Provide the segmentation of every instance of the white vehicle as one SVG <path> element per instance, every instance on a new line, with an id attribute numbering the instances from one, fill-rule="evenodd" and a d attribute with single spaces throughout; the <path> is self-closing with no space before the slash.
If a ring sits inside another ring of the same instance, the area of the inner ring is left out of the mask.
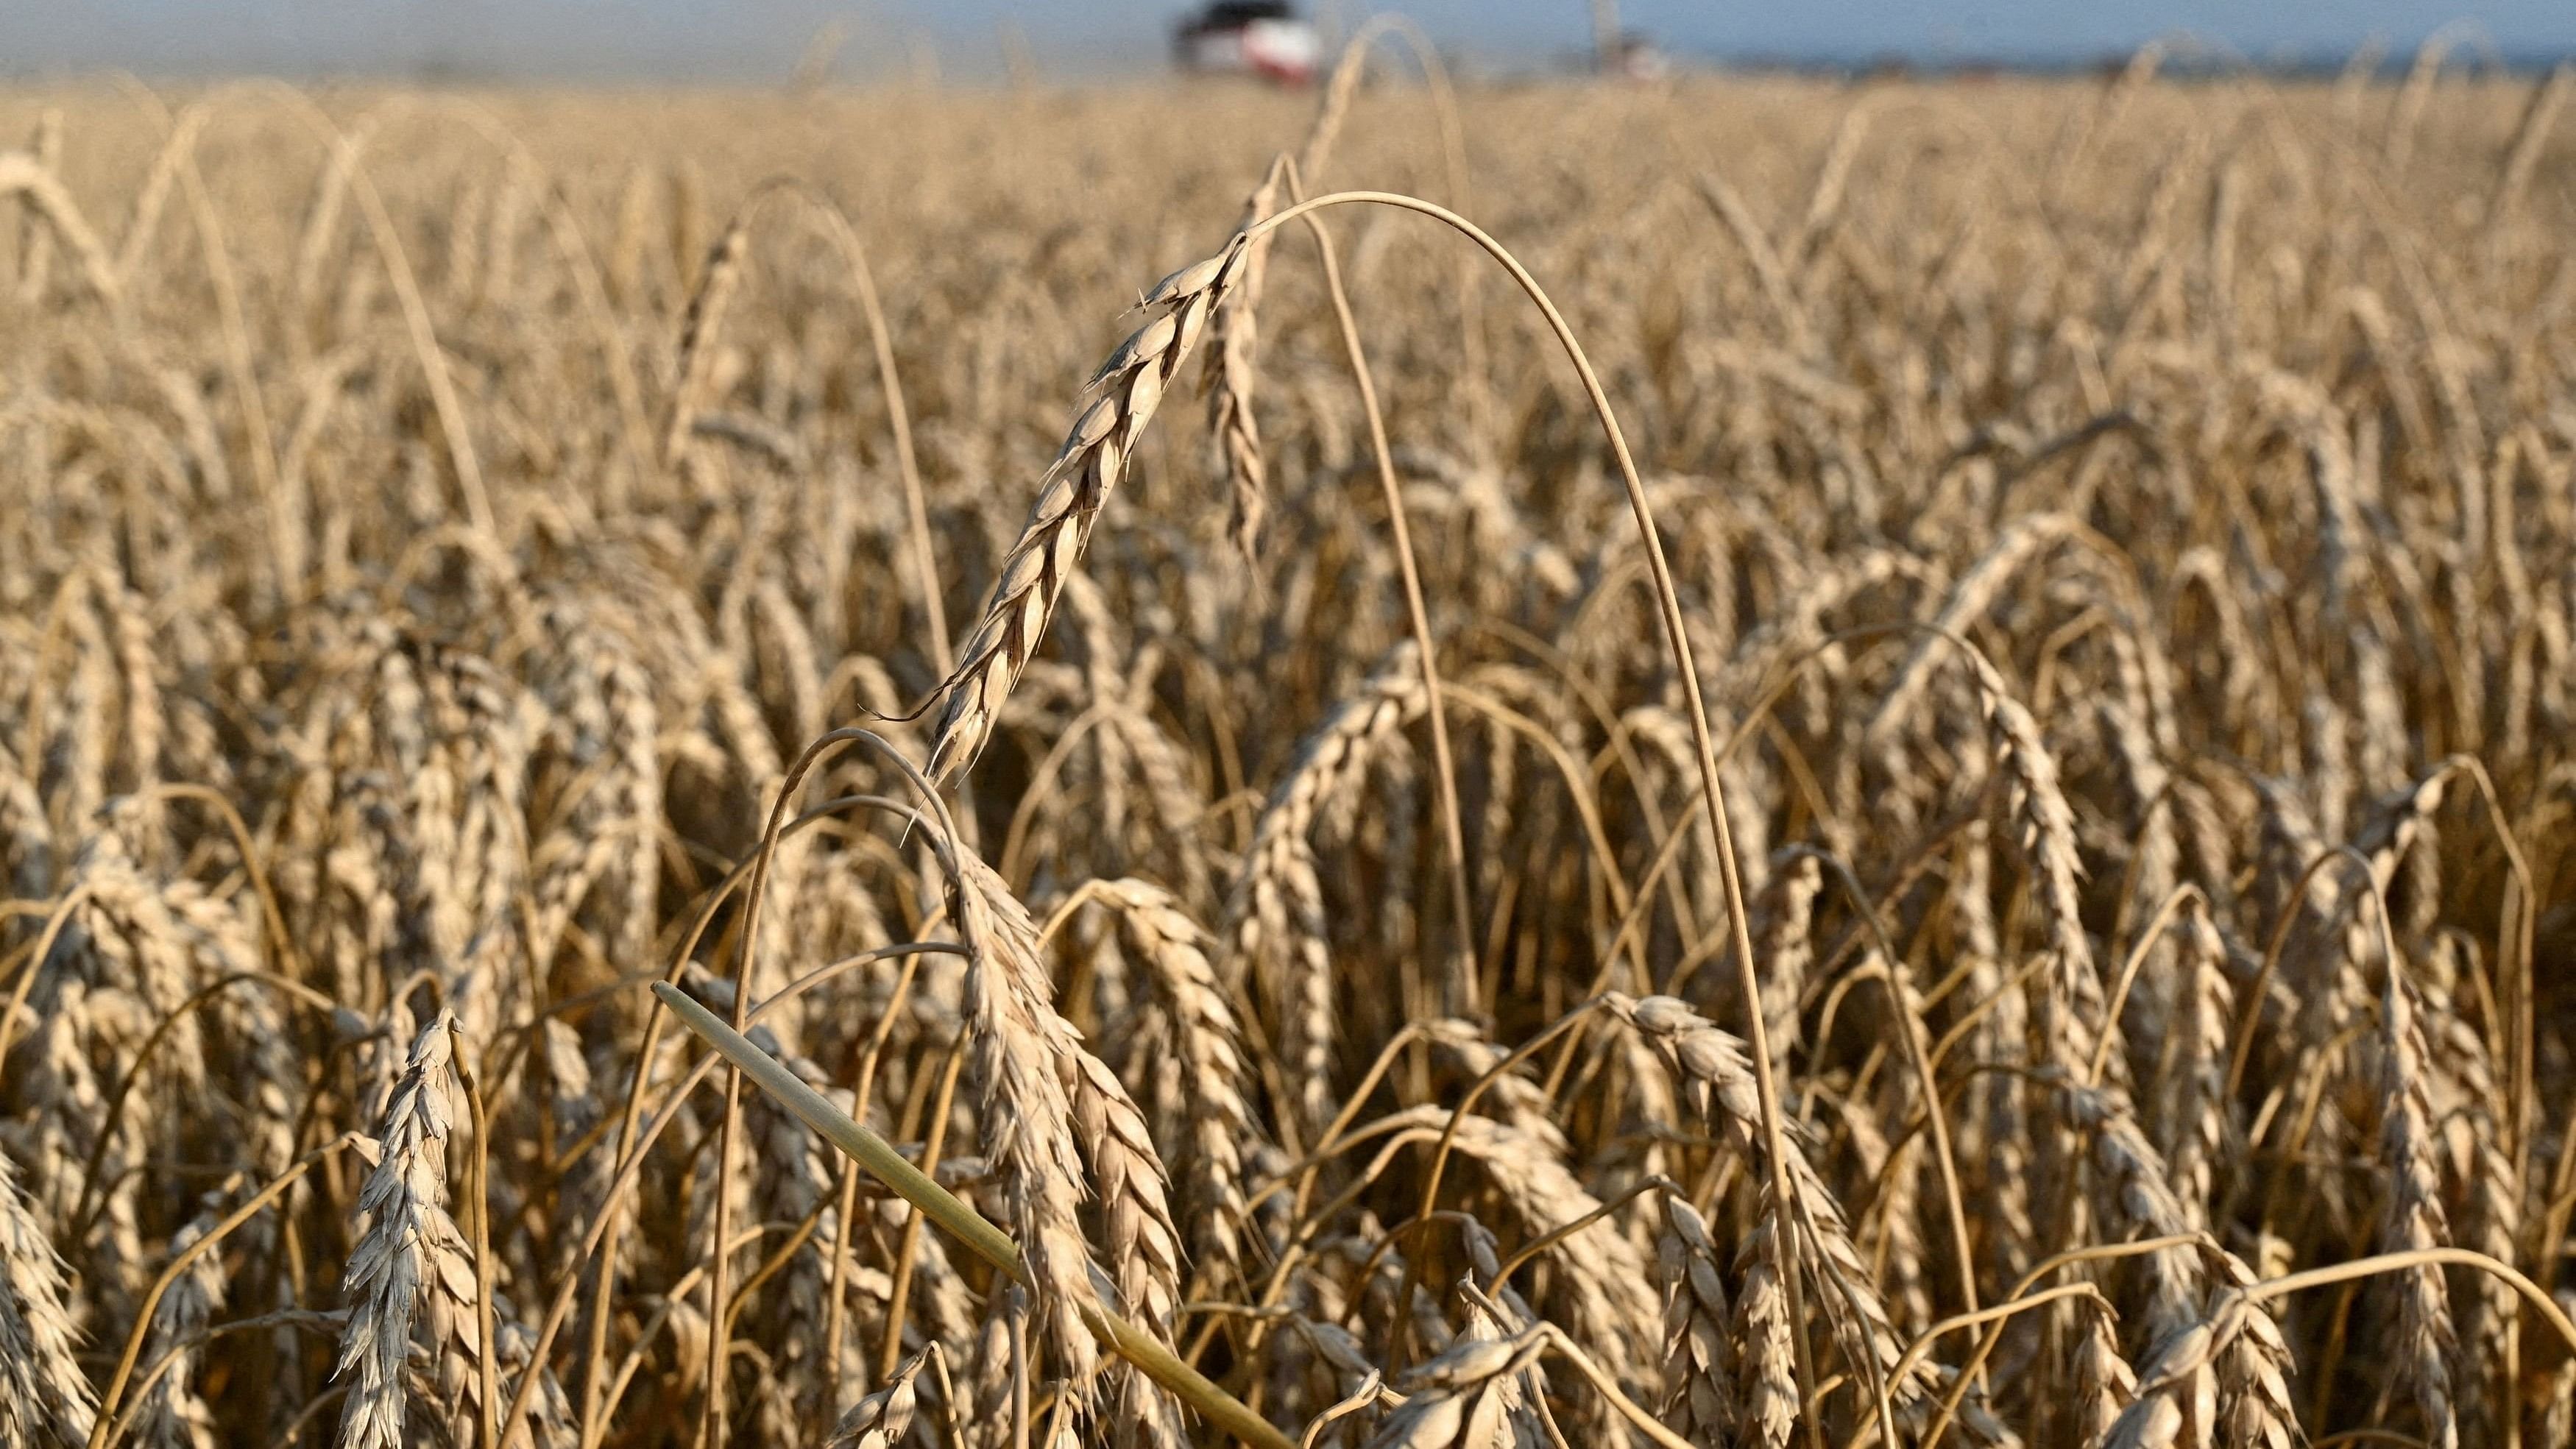
<path id="1" fill-rule="evenodd" d="M 1175 59 L 1183 70 L 1199 73 L 1256 75 L 1280 84 L 1302 85 L 1312 81 L 1321 62 L 1321 42 L 1315 29 L 1296 14 L 1293 6 L 1273 0 L 1224 0 L 1212 3 L 1174 28 Z"/>

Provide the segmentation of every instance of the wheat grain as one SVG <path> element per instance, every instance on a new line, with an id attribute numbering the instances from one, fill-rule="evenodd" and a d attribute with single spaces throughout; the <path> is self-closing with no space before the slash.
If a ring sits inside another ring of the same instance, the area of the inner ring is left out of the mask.
<path id="1" fill-rule="evenodd" d="M 1736 1346 L 1730 1336 L 1730 1307 L 1714 1243 L 1704 1218 L 1679 1196 L 1664 1194 L 1657 1253 L 1664 1291 L 1666 1413 L 1700 1449 L 1714 1449 L 1728 1442 L 1734 1428 Z"/>
<path id="2" fill-rule="evenodd" d="M 1128 879 L 1106 883 L 1100 891 L 1147 966 L 1145 976 L 1168 1016 L 1173 1072 L 1157 1075 L 1158 1085 L 1167 1080 L 1188 1145 L 1182 1195 L 1188 1210 L 1190 1251 L 1200 1271 L 1221 1280 L 1237 1272 L 1246 1210 L 1241 1190 L 1245 1143 L 1258 1143 L 1256 1119 L 1242 1060 L 1239 1026 L 1206 954 L 1211 941 L 1169 893 L 1146 882 Z"/>
<path id="3" fill-rule="evenodd" d="M 1798 1329 L 1790 1322 L 1777 1259 L 1780 1252 L 1780 1221 L 1767 1205 L 1757 1228 L 1741 1251 L 1743 1283 L 1732 1331 L 1743 1365 L 1742 1400 L 1733 1417 L 1762 1449 L 1782 1449 L 1789 1441 L 1801 1410 L 1792 1336 Z"/>
<path id="4" fill-rule="evenodd" d="M 408 1360 L 419 1333 L 439 1367 L 436 1385 L 441 1408 L 455 1408 L 462 1380 L 448 1367 L 473 1350 L 475 1281 L 465 1240 L 447 1211 L 446 1152 L 458 1090 L 452 1064 L 453 1018 L 441 1011 L 416 1036 L 382 1109 L 371 1171 L 357 1201 L 370 1224 L 351 1252 L 340 1289 L 352 1310 L 342 1336 L 336 1372 L 349 1381 L 338 1434 L 344 1449 L 401 1446 L 412 1388 Z"/>
<path id="5" fill-rule="evenodd" d="M 1014 897 L 985 869 L 969 868 L 950 888 L 950 912 L 974 951 L 964 985 L 972 1071 L 981 1100 L 987 1154 L 997 1166 L 1012 1230 L 1027 1260 L 1035 1291 L 1030 1310 L 1061 1373 L 1076 1385 L 1086 1383 L 1099 1360 L 1091 1338 L 1076 1309 L 1091 1291 L 1089 1254 L 1078 1219 L 1087 1185 L 1070 1098 L 1046 1024 L 1057 1021 L 1037 952 L 1035 927 Z"/>
<path id="6" fill-rule="evenodd" d="M 10 1444 L 80 1444 L 89 1434 L 95 1409 L 94 1395 L 74 1356 L 79 1334 L 67 1310 L 62 1262 L 50 1240 L 41 1232 L 16 1181 L 17 1168 L 6 1152 L 0 1152 L 0 1295 L 0 1380 L 7 1392 L 0 1396 L 0 1428 Z"/>
<path id="7" fill-rule="evenodd" d="M 916 1381 L 934 1349 L 926 1349 L 908 1358 L 885 1387 L 865 1397 L 835 1423 L 825 1449 L 895 1449 L 909 1437 L 916 1409 Z"/>
<path id="8" fill-rule="evenodd" d="M 2400 962 L 2390 958 L 2381 1021 L 2381 1151 L 2387 1161 L 2391 1180 L 2378 1234 L 2384 1252 L 2450 1246 L 2450 1233 L 2437 1169 L 2428 1096 L 2431 1069 L 2416 1013 L 2415 994 Z M 2410 1388 L 2430 1441 L 2439 1449 L 2452 1449 L 2460 1442 L 2449 1365 L 2456 1343 L 2446 1284 L 2438 1267 L 2403 1272 L 2394 1282 L 2397 1305 L 2392 1356 L 2401 1368 L 2387 1390 L 2391 1394 Z"/>
<path id="9" fill-rule="evenodd" d="M 177 1355 L 144 1396 L 136 1433 L 147 1443 L 172 1449 L 214 1443 L 213 1413 L 195 1389 L 197 1363 L 189 1351 L 190 1341 L 203 1335 L 214 1311 L 224 1306 L 225 1275 L 220 1255 L 209 1251 L 199 1256 L 183 1277 L 173 1284 L 154 1311 L 151 1356 L 156 1363 L 164 1355 Z M 205 1237 L 218 1220 L 211 1210 L 197 1215 L 170 1243 L 174 1257 Z"/>
<path id="10" fill-rule="evenodd" d="M 1044 475 L 1029 523 L 1009 551 L 982 617 L 960 652 L 959 675 L 933 731 L 929 768 L 935 780 L 950 777 L 979 753 L 1005 699 L 1037 648 L 1066 579 L 1078 562 L 1102 507 L 1119 482 L 1169 383 L 1239 273 L 1246 249 L 1238 239 L 1217 254 L 1169 276 L 1147 292 L 1141 304 L 1157 314 L 1105 359 L 1084 392 L 1091 400 L 1078 414 Z"/>

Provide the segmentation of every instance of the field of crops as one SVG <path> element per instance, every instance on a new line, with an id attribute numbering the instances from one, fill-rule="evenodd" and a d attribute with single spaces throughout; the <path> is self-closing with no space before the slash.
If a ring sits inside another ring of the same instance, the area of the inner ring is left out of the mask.
<path id="1" fill-rule="evenodd" d="M 1392 30 L 1369 83 L 1320 89 L 413 92 L 96 84 L 0 90 L 0 992 L 0 1446 L 443 1445 L 463 1449 L 1182 1446 L 2568 1446 L 2576 1432 L 2576 160 L 2575 73 L 2301 81 L 2124 74 L 2058 80 L 1432 85 Z"/>

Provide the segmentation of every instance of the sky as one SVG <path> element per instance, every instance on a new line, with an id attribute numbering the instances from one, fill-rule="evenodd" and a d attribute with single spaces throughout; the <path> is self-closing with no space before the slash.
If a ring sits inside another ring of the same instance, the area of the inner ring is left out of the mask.
<path id="1" fill-rule="evenodd" d="M 1159 68 L 1168 26 L 1188 0 L 522 0 L 0 0 L 0 76 L 123 68 L 147 74 L 274 73 L 296 76 L 423 73 L 596 80 L 767 80 L 784 76 L 817 28 L 838 19 L 847 34 L 836 73 L 853 80 L 908 71 L 931 56 L 943 77 L 968 81 L 1000 74 L 1004 29 L 1016 29 L 1043 72 L 1077 78 Z M 1798 0 L 1794 5 L 1731 5 L 1712 0 L 1623 0 L 1621 19 L 1681 55 L 1854 63 L 1900 55 L 1926 65 L 1983 60 L 2076 62 L 2183 32 L 2255 60 L 2343 56 L 2376 37 L 2401 57 L 2445 22 L 2466 21 L 2498 52 L 2524 62 L 2576 53 L 2576 0 L 2384 0 Z M 1588 0 L 1412 0 L 1402 5 L 1450 52 L 1495 69 L 1528 69 L 1579 54 L 1589 41 Z M 1349 23 L 1376 7 L 1361 0 L 1323 0 L 1308 12 Z"/>

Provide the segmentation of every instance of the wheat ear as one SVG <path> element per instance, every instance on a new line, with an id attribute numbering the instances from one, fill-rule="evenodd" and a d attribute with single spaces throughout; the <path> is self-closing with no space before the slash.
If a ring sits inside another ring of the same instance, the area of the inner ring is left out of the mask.
<path id="1" fill-rule="evenodd" d="M 2413 989 L 2400 962 L 2391 958 L 2383 1003 L 2381 1053 L 2381 1150 L 2389 1165 L 2390 1187 L 2379 1231 L 2381 1252 L 2400 1252 L 2450 1246 L 2428 1094 L 2432 1078 Z M 2410 1388 L 2423 1419 L 2427 1441 L 2437 1449 L 2459 1449 L 2459 1431 L 2453 1398 L 2450 1360 L 2457 1343 L 2442 1268 L 2429 1265 L 2403 1271 L 2393 1277 L 2398 1309 L 2394 1325 L 2397 1371 L 2388 1391 Z"/>
<path id="2" fill-rule="evenodd" d="M 79 1336 L 67 1308 L 63 1264 L 17 1187 L 14 1163 L 0 1150 L 0 1443 L 16 1446 L 58 1445 L 65 1449 L 84 1444 L 93 1427 L 94 1394 L 73 1353 Z"/>
<path id="3" fill-rule="evenodd" d="M 1237 277 L 1247 247 L 1239 237 L 1214 256 L 1172 274 L 1149 291 L 1140 304 L 1153 316 L 1106 358 L 1083 393 L 1090 402 L 1077 414 L 1054 460 L 1041 476 L 1038 500 L 1023 531 L 1006 555 L 985 611 L 961 650 L 957 675 L 932 734 L 929 774 L 944 782 L 973 759 L 988 738 L 1007 697 L 1041 641 L 1066 580 L 1077 565 L 1101 509 L 1124 476 L 1142 432 L 1150 423 L 1171 380 Z"/>
<path id="4" fill-rule="evenodd" d="M 1656 1249 L 1665 1293 L 1665 1412 L 1700 1449 L 1716 1449 L 1730 1442 L 1734 1429 L 1736 1349 L 1729 1332 L 1729 1304 L 1716 1250 L 1705 1219 L 1681 1195 L 1664 1192 Z"/>
<path id="5" fill-rule="evenodd" d="M 406 1441 L 407 1369 L 416 1314 L 426 1299 L 432 1306 L 433 1351 L 445 1360 L 455 1339 L 476 1333 L 474 1267 L 464 1238 L 446 1209 L 446 1150 L 459 1090 L 452 1055 L 452 1017 L 443 1011 L 417 1037 L 383 1110 L 375 1166 L 361 1190 L 357 1207 L 371 1219 L 344 1272 L 342 1290 L 350 1308 L 335 1372 L 349 1380 L 339 1434 L 341 1449 L 400 1449 Z"/>
<path id="6" fill-rule="evenodd" d="M 836 1423 L 823 1449 L 896 1449 L 909 1438 L 916 1410 L 915 1382 L 931 1356 L 941 1351 L 935 1343 L 910 1357 L 895 1373 L 885 1387 L 864 1397 Z"/>

